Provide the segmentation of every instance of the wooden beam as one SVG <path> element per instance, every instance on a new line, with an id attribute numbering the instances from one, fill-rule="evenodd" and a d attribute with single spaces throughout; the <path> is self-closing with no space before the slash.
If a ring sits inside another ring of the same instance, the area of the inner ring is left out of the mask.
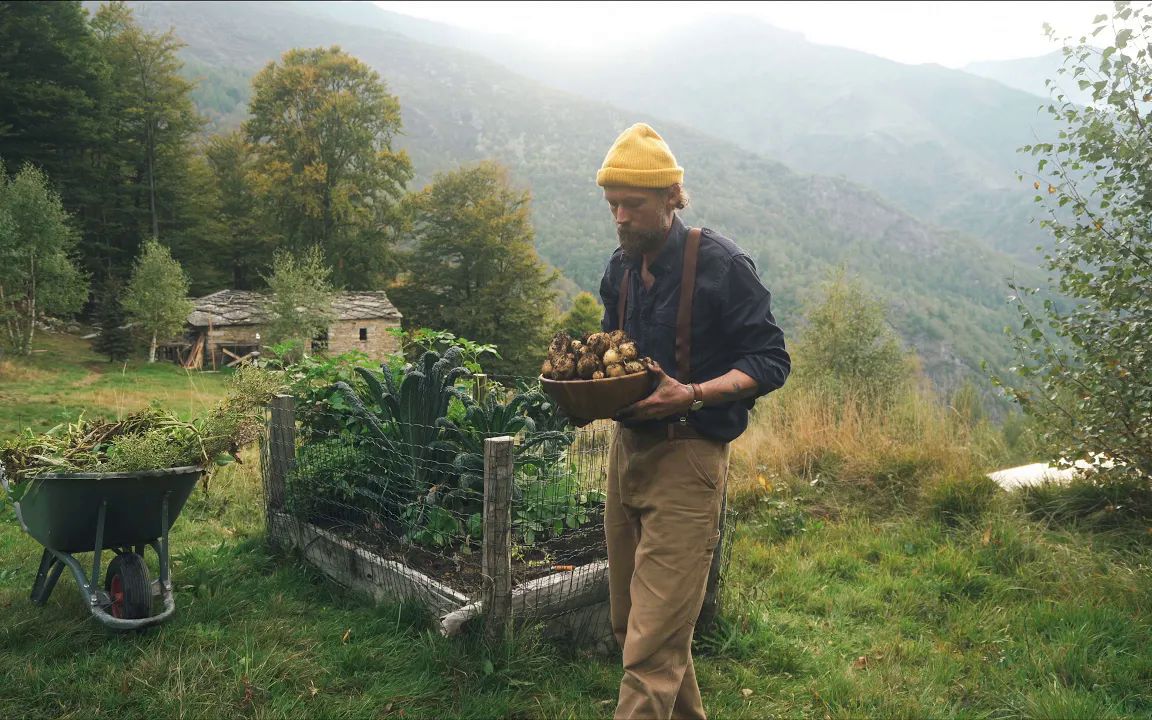
<path id="1" fill-rule="evenodd" d="M 229 353 L 228 354 L 236 358 L 225 365 L 225 367 L 232 367 L 238 364 L 241 364 L 254 357 L 259 357 L 259 351 L 253 351 L 241 357 L 238 357 Z"/>
<path id="2" fill-rule="evenodd" d="M 316 526 L 298 520 L 282 512 L 274 512 L 269 515 L 268 537 L 280 545 L 298 549 L 307 560 L 339 584 L 370 596 L 378 602 L 413 601 L 431 610 L 438 615 L 469 601 L 467 596 L 399 562 L 386 559 Z"/>
<path id="3" fill-rule="evenodd" d="M 578 567 L 571 571 L 557 573 L 524 583 L 513 589 L 510 605 L 511 616 L 517 622 L 540 620 L 605 601 L 608 597 L 608 564 L 606 559 Z M 482 600 L 464 606 L 442 616 L 440 622 L 441 633 L 447 637 L 457 635 L 468 621 L 476 617 L 486 614 L 486 603 Z"/>

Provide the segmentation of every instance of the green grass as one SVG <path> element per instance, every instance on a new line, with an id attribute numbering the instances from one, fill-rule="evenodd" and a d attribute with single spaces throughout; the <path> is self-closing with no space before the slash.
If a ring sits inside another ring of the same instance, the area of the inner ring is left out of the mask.
<path id="1" fill-rule="evenodd" d="M 73 420 L 83 412 L 87 415 L 99 414 L 116 418 L 144 408 L 155 400 L 184 418 L 205 411 L 223 396 L 228 373 L 186 371 L 175 364 L 166 362 L 151 364 L 138 359 L 125 363 L 111 363 L 91 351 L 89 343 L 75 336 L 59 333 L 36 335 L 33 354 L 29 357 L 0 359 L 0 406 L 5 410 L 0 416 L 0 442 L 29 427 L 40 433 L 62 422 Z"/>
<path id="2" fill-rule="evenodd" d="M 1026 503 L 988 494 L 983 486 L 940 486 L 923 504 L 872 517 L 826 488 L 806 485 L 803 491 L 778 486 L 767 492 L 745 491 L 736 503 L 740 515 L 719 628 L 698 646 L 697 667 L 706 706 L 713 717 L 1101 718 L 1152 716 L 1152 572 L 1152 533 L 1134 522 L 1100 528 L 1045 523 L 1028 515 Z M 33 607 L 27 599 L 41 548 L 18 529 L 8 507 L 0 513 L 0 718 L 201 717 L 303 718 L 494 717 L 601 718 L 611 716 L 619 676 L 618 659 L 588 657 L 522 636 L 510 647 L 491 649 L 475 638 L 444 640 L 420 614 L 404 606 L 373 607 L 327 581 L 291 556 L 281 556 L 265 546 L 257 467 L 250 451 L 243 465 L 228 465 L 213 481 L 211 495 L 194 494 L 171 536 L 178 612 L 167 624 L 143 633 L 114 636 L 89 617 L 70 577 L 65 575 L 46 607 Z M 41 364 L 43 386 L 67 384 Z"/>
<path id="3" fill-rule="evenodd" d="M 1011 503 L 1001 503 L 977 521 L 951 526 L 906 513 L 881 520 L 853 516 L 834 521 L 775 522 L 774 509 L 746 511 L 733 552 L 722 624 L 699 649 L 697 666 L 707 706 L 714 717 L 757 718 L 771 715 L 817 717 L 1131 717 L 1152 714 L 1152 628 L 1145 612 L 1152 602 L 1148 545 L 1044 527 L 1018 518 Z M 224 468 L 208 497 L 196 493 L 171 538 L 179 609 L 170 623 L 142 634 L 111 635 L 89 618 L 70 578 L 64 577 L 46 608 L 35 608 L 26 601 L 40 548 L 5 517 L 0 533 L 0 717 L 401 717 L 551 717 L 608 717 L 618 678 L 616 660 L 584 657 L 522 637 L 514 647 L 492 652 L 477 640 L 444 640 L 409 607 L 370 607 L 291 558 L 277 555 L 263 544 L 258 482 L 252 465 Z"/>

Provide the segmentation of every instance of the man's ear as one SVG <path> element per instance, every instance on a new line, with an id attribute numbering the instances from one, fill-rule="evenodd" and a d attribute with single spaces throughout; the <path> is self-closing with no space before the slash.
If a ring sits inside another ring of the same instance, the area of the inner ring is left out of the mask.
<path id="1" fill-rule="evenodd" d="M 681 190 L 681 185 L 677 183 L 667 188 L 665 199 L 666 209 L 670 211 L 674 211 L 678 209 Z"/>

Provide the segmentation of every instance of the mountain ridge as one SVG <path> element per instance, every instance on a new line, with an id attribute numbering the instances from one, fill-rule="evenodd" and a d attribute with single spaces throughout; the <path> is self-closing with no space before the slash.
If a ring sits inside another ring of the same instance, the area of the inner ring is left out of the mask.
<path id="1" fill-rule="evenodd" d="M 1018 147 L 1054 134 L 1051 119 L 1040 112 L 1037 97 L 997 81 L 933 64 L 909 65 L 856 50 L 810 42 L 802 34 L 777 28 L 755 18 L 722 16 L 637 42 L 631 55 L 590 53 L 577 60 L 555 57 L 530 43 L 449 28 L 373 7 L 359 9 L 359 22 L 381 28 L 402 29 L 417 39 L 476 52 L 538 82 L 629 110 L 645 112 L 693 127 L 806 172 L 844 176 L 868 186 L 913 215 L 981 237 L 999 249 L 1031 262 L 1038 260 L 1035 248 L 1049 239 L 1031 223 L 1033 208 L 1028 184 L 1019 182 L 1016 172 L 1029 170 L 1029 160 L 1017 154 Z M 337 6 L 320 3 L 309 7 L 318 16 Z M 675 62 L 685 48 L 691 48 L 691 62 Z M 737 107 L 739 112 L 714 112 L 724 107 Z"/>
<path id="2" fill-rule="evenodd" d="M 337 44 L 379 70 L 401 102 L 405 132 L 399 143 L 410 153 L 419 177 L 413 188 L 436 173 L 491 157 L 508 166 L 516 183 L 533 191 L 533 220 L 542 257 L 594 293 L 616 235 L 593 178 L 608 145 L 620 130 L 639 120 L 656 124 L 687 170 L 686 184 L 695 197 L 685 221 L 712 227 L 737 241 L 756 261 L 775 298 L 782 325 L 794 332 L 801 297 L 834 266 L 844 266 L 889 303 L 894 324 L 924 358 L 926 369 L 945 387 L 977 373 L 981 358 L 1001 365 L 1006 353 L 998 333 L 1009 318 L 1003 272 L 1017 264 L 979 242 L 925 224 L 884 201 L 876 192 L 842 179 L 795 173 L 783 164 L 651 114 L 625 111 L 543 86 L 469 53 L 439 48 L 398 35 L 322 21 L 282 5 L 235 6 L 150 3 L 134 6 L 144 26 L 166 29 L 170 24 L 187 44 L 182 54 L 210 83 L 232 83 L 239 74 L 252 73 L 290 48 Z"/>

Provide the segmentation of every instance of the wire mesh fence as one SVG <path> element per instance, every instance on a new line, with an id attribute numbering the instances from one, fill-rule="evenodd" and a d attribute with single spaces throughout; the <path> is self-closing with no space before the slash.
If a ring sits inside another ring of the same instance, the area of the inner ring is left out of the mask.
<path id="1" fill-rule="evenodd" d="M 473 619 L 484 616 L 492 629 L 502 621 L 544 623 L 547 633 L 582 645 L 611 642 L 607 613 L 608 579 L 603 523 L 609 446 L 616 424 L 603 420 L 581 428 L 572 428 L 540 390 L 521 378 L 473 378 L 451 354 L 430 354 L 399 372 L 361 369 L 339 381 L 309 385 L 293 396 L 278 397 L 271 407 L 263 456 L 270 537 L 299 551 L 340 583 L 383 599 L 416 601 L 438 615 L 445 635 L 457 634 Z"/>

